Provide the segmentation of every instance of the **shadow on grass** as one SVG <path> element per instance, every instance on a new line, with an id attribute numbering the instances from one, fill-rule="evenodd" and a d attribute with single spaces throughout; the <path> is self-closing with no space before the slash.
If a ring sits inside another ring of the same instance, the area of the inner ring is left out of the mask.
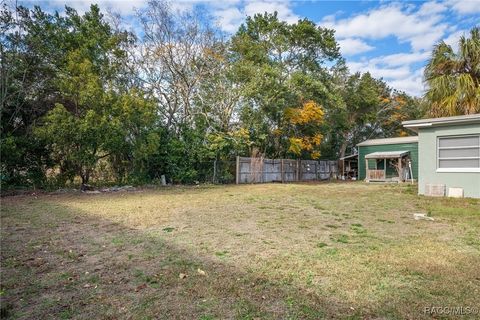
<path id="1" fill-rule="evenodd" d="M 268 318 L 273 319 L 284 318 L 319 319 L 339 312 L 344 315 L 351 314 L 350 308 L 284 283 L 275 283 L 248 270 L 243 270 L 222 260 L 196 254 L 176 246 L 161 236 L 162 230 L 155 234 L 130 228 L 107 220 L 100 219 L 81 211 L 57 206 L 53 210 L 44 205 L 45 212 L 20 212 L 9 209 L 2 212 L 2 313 L 4 317 L 39 319 L 46 318 L 94 318 L 115 319 L 122 318 L 145 319 L 219 319 L 234 318 L 243 319 Z"/>

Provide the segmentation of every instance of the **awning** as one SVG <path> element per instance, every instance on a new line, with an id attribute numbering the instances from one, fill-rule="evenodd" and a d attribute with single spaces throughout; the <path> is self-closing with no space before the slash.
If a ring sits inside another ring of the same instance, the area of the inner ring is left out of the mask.
<path id="1" fill-rule="evenodd" d="M 340 158 L 340 160 L 346 160 L 358 158 L 358 154 L 353 154 L 351 155 L 350 155 Z"/>
<path id="2" fill-rule="evenodd" d="M 404 156 L 409 154 L 409 151 L 408 151 L 402 150 L 404 151 L 394 151 L 380 152 L 376 152 L 365 155 L 365 159 L 385 159 L 400 158 Z"/>

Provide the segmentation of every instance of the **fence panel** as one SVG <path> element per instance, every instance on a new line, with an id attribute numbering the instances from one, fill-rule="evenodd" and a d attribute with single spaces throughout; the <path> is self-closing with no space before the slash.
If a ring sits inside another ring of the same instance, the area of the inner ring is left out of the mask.
<path id="1" fill-rule="evenodd" d="M 281 159 L 271 159 L 257 158 L 237 157 L 236 180 L 237 184 L 242 183 L 282 182 L 309 181 L 324 180 L 336 178 L 338 169 L 336 161 L 322 160 L 303 160 Z"/>
<path id="2" fill-rule="evenodd" d="M 246 158 L 242 157 L 237 159 L 237 167 L 238 165 L 237 172 L 238 177 L 237 179 L 237 183 L 258 183 L 262 182 L 262 173 L 261 162 L 254 158 Z"/>
<path id="3" fill-rule="evenodd" d="M 336 177 L 338 177 L 338 161 L 330 160 L 329 161 L 329 167 L 330 175 Z"/>
<path id="4" fill-rule="evenodd" d="M 264 176 L 263 182 L 277 182 L 282 181 L 281 172 L 281 160 L 271 159 L 264 159 L 263 166 L 263 178 Z"/>
<path id="5" fill-rule="evenodd" d="M 319 167 L 318 176 L 319 180 L 325 180 L 330 179 L 330 168 L 329 161 L 321 160 L 319 162 Z"/>
<path id="6" fill-rule="evenodd" d="M 317 172 L 318 161 L 312 160 L 301 160 L 301 181 L 309 181 L 316 180 L 318 179 Z"/>
<path id="7" fill-rule="evenodd" d="M 283 159 L 283 182 L 292 182 L 297 181 L 297 169 L 298 162 L 295 160 L 287 159 Z"/>

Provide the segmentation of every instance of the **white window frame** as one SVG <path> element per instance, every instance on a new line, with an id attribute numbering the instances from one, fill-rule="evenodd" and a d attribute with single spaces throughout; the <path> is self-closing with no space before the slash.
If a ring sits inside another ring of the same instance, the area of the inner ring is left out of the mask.
<path id="1" fill-rule="evenodd" d="M 440 148 L 440 139 L 445 138 L 452 138 L 475 137 L 479 137 L 479 144 L 478 148 L 480 153 L 480 134 L 466 134 L 464 135 L 438 136 L 437 135 L 436 148 L 436 172 L 453 172 L 451 173 L 460 172 L 464 172 L 469 173 L 476 172 L 480 172 L 480 157 L 466 157 L 444 158 L 440 159 L 440 149 L 472 149 L 476 147 L 474 146 L 450 147 L 446 147 Z M 479 162 L 479 167 L 475 167 L 469 168 L 468 167 L 462 168 L 440 168 L 440 160 L 455 160 L 455 159 L 459 160 L 460 159 L 477 159 Z"/>

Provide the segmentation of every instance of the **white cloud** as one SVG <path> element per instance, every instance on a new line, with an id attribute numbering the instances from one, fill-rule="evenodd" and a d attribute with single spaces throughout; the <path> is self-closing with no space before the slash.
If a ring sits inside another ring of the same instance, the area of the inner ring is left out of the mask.
<path id="1" fill-rule="evenodd" d="M 435 42 L 442 38 L 445 32 L 449 28 L 448 24 L 442 22 L 443 16 L 440 14 L 445 11 L 445 7 L 435 2 L 429 2 L 416 9 L 410 6 L 404 5 L 397 3 L 391 3 L 351 17 L 337 20 L 331 16 L 321 21 L 321 25 L 335 29 L 337 37 L 342 38 L 354 37 L 368 39 L 382 39 L 390 36 L 394 36 L 401 42 L 409 42 L 414 51 L 423 50 L 429 50 Z"/>
<path id="2" fill-rule="evenodd" d="M 346 62 L 351 72 L 370 72 L 371 75 L 376 78 L 382 78 L 391 87 L 398 90 L 404 91 L 412 95 L 418 96 L 422 95 L 424 90 L 423 79 L 423 68 L 414 69 L 409 65 L 414 62 L 422 61 L 428 56 L 424 53 L 407 53 L 403 54 L 396 54 L 373 58 L 373 59 L 357 62 Z"/>
<path id="3" fill-rule="evenodd" d="M 443 40 L 444 42 L 452 47 L 454 51 L 458 51 L 459 45 L 459 41 L 461 36 L 466 36 L 468 35 L 468 31 L 466 30 L 459 30 L 457 31 L 452 33 L 447 37 L 444 39 Z"/>
<path id="4" fill-rule="evenodd" d="M 413 76 L 398 80 L 390 81 L 388 83 L 391 87 L 397 90 L 406 92 L 407 93 L 418 97 L 423 95 L 425 91 L 425 87 L 423 81 L 423 76 Z"/>
<path id="5" fill-rule="evenodd" d="M 253 1 L 245 3 L 244 11 L 247 16 L 252 16 L 255 14 L 260 13 L 262 14 L 266 12 L 270 13 L 277 12 L 279 19 L 285 21 L 289 23 L 294 23 L 298 21 L 299 17 L 295 14 L 293 12 L 291 8 L 291 3 L 287 1 L 279 1 L 266 0 L 262 1 Z"/>
<path id="6" fill-rule="evenodd" d="M 413 63 L 421 62 L 426 60 L 430 56 L 430 52 L 415 52 L 411 53 L 400 53 L 376 57 L 370 60 L 370 63 L 389 66 L 390 67 L 395 67 L 409 65 Z"/>
<path id="7" fill-rule="evenodd" d="M 473 14 L 480 13 L 480 4 L 478 0 L 450 0 L 446 3 L 451 6 L 453 10 L 460 14 L 465 15 L 469 15 Z"/>
<path id="8" fill-rule="evenodd" d="M 438 14 L 443 12 L 447 10 L 447 6 L 443 3 L 439 3 L 435 1 L 425 2 L 418 10 L 418 15 L 423 16 L 429 16 L 433 14 Z"/>
<path id="9" fill-rule="evenodd" d="M 425 91 L 425 87 L 423 77 L 424 67 L 416 70 L 408 77 L 400 79 L 389 81 L 388 83 L 392 88 L 403 91 L 416 96 L 422 96 Z"/>
<path id="10" fill-rule="evenodd" d="M 228 33 L 233 33 L 237 31 L 239 26 L 243 22 L 245 18 L 245 14 L 241 12 L 238 8 L 234 7 L 230 7 L 232 8 L 219 9 L 214 12 L 214 15 L 219 26 L 222 30 Z"/>
<path id="11" fill-rule="evenodd" d="M 375 48 L 374 47 L 369 45 L 365 42 L 359 39 L 353 38 L 347 38 L 338 41 L 340 48 L 341 52 L 343 55 L 348 56 L 366 52 L 371 50 Z"/>
<path id="12" fill-rule="evenodd" d="M 413 36 L 409 39 L 412 49 L 416 51 L 421 50 L 425 50 L 430 51 L 437 42 L 442 38 L 445 33 L 445 29 L 440 29 L 442 30 L 437 29 L 433 29 L 430 32 Z"/>
<path id="13" fill-rule="evenodd" d="M 411 70 L 407 67 L 409 66 L 395 67 L 381 66 L 371 62 L 367 61 L 368 62 L 347 62 L 347 65 L 352 72 L 363 72 L 361 73 L 369 72 L 373 77 L 378 78 L 382 78 L 386 80 L 390 79 L 391 80 L 397 80 L 405 78 L 411 75 Z"/>
<path id="14" fill-rule="evenodd" d="M 407 4 L 396 2 L 388 2 L 365 12 L 342 18 L 337 15 L 325 16 L 319 24 L 336 30 L 336 37 L 341 46 L 352 48 L 355 53 L 353 39 L 358 40 L 357 44 L 360 49 L 362 42 L 367 45 L 367 41 L 374 44 L 385 39 L 393 37 L 400 43 L 408 43 L 411 49 L 406 52 L 401 52 L 373 57 L 369 59 L 364 58 L 347 61 L 348 66 L 352 72 L 369 72 L 375 77 L 384 79 L 390 87 L 418 96 L 424 93 L 423 74 L 423 68 L 418 67 L 430 57 L 432 46 L 443 38 L 450 44 L 456 40 L 463 31 L 457 31 L 457 26 L 447 22 L 446 15 L 452 4 L 444 2 L 431 1 L 420 4 Z M 348 55 L 352 53 L 342 47 L 342 54 Z"/>
<path id="15" fill-rule="evenodd" d="M 361 61 L 347 61 L 347 65 L 351 72 L 370 72 L 375 78 L 382 78 L 392 88 L 403 91 L 415 96 L 420 96 L 424 93 L 423 74 L 423 67 L 419 67 L 419 64 L 424 62 L 430 57 L 431 51 L 424 51 L 420 52 L 398 53 L 374 57 L 370 59 L 363 58 Z"/>
<path id="16" fill-rule="evenodd" d="M 206 2 L 208 5 L 220 28 L 227 33 L 234 33 L 245 20 L 247 16 L 252 16 L 256 14 L 262 14 L 266 12 L 271 13 L 277 12 L 279 19 L 291 23 L 298 22 L 299 16 L 294 13 L 291 7 L 292 5 L 290 1 L 270 0 L 258 0 L 256 1 L 237 1 L 215 2 L 217 1 Z"/>

